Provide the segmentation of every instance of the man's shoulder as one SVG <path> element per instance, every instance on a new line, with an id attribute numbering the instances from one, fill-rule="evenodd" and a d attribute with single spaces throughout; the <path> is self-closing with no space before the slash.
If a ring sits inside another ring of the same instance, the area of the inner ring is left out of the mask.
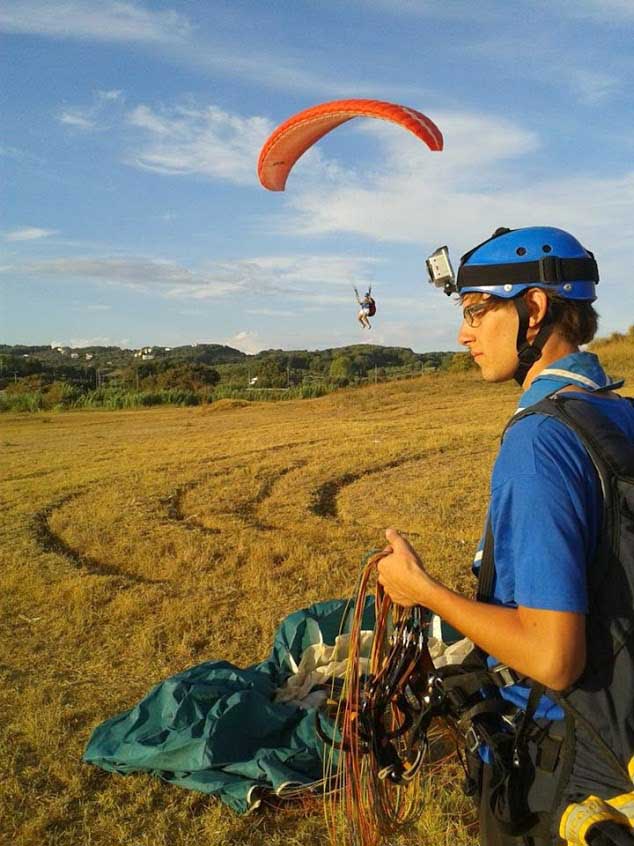
<path id="1" fill-rule="evenodd" d="M 545 413 L 541 413 L 536 405 L 535 408 L 525 409 L 523 414 L 516 420 L 511 419 L 504 434 L 503 445 L 516 449 L 523 445 L 527 447 L 538 442 L 557 442 L 570 440 L 571 436 L 573 441 L 578 440 L 568 425 L 558 418 Z"/>
<path id="2" fill-rule="evenodd" d="M 590 459 L 582 443 L 574 431 L 559 419 L 539 413 L 532 413 L 520 418 L 506 430 L 494 470 L 493 485 L 522 476 L 530 476 L 554 473 L 559 473 L 567 466 L 582 474 L 587 472 Z"/>
<path id="3" fill-rule="evenodd" d="M 582 441 L 575 431 L 561 419 L 540 411 L 540 404 L 528 408 L 516 421 L 511 420 L 505 433 L 496 464 L 494 476 L 497 482 L 526 474 L 552 475 L 558 473 L 576 478 L 592 473 L 592 461 Z M 615 400 L 593 395 L 580 396 L 581 399 L 603 416 L 606 422 L 616 426 L 634 443 L 634 404 L 628 400 Z"/>
<path id="4" fill-rule="evenodd" d="M 558 416 L 556 407 L 548 398 L 523 410 L 517 421 L 511 420 L 504 437 L 526 438 L 537 437 L 556 440 L 562 437 L 569 439 L 565 433 L 571 432 L 562 415 Z M 589 421 L 604 421 L 606 425 L 616 425 L 629 439 L 634 439 L 634 400 L 611 393 L 607 395 L 580 391 L 571 391 L 563 396 L 584 404 L 590 413 Z M 510 434 L 515 430 L 515 435 Z M 578 440 L 575 435 L 573 440 Z"/>

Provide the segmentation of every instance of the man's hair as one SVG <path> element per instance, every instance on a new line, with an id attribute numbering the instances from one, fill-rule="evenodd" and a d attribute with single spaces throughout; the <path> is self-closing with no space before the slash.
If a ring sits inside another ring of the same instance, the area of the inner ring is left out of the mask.
<path id="1" fill-rule="evenodd" d="M 573 345 L 578 346 L 589 343 L 594 337 L 597 331 L 599 317 L 591 302 L 564 298 L 545 288 L 540 288 L 546 293 L 549 303 L 549 312 L 555 328 L 564 339 Z M 491 309 L 495 309 L 510 304 L 513 300 L 492 296 L 490 298 Z M 483 293 L 477 293 L 464 295 L 473 297 L 473 303 L 486 299 Z M 459 297 L 459 303 L 463 302 L 464 297 Z M 526 292 L 522 292 L 521 296 Z"/>
<path id="2" fill-rule="evenodd" d="M 589 343 L 595 336 L 598 326 L 598 315 L 591 302 L 585 301 L 566 299 L 546 289 L 541 289 L 546 291 L 549 302 L 549 311 L 556 329 L 565 340 L 576 346 L 580 346 Z"/>

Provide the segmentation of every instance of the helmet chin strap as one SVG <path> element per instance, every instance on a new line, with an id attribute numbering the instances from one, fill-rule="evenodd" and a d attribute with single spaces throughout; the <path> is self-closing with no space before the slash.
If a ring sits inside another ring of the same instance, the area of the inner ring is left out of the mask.
<path id="1" fill-rule="evenodd" d="M 545 315 L 540 329 L 532 344 L 528 342 L 527 335 L 529 324 L 529 311 L 524 299 L 521 295 L 513 299 L 519 318 L 519 324 L 516 344 L 519 362 L 514 378 L 521 387 L 528 372 L 535 362 L 541 358 L 543 347 L 553 331 L 552 319 L 548 310 Z"/>

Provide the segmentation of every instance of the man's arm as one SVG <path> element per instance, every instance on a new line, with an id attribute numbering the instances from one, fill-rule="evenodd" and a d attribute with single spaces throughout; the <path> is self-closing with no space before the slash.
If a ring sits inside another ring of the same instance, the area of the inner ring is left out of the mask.
<path id="1" fill-rule="evenodd" d="M 486 652 L 505 664 L 554 690 L 564 690 L 577 679 L 586 665 L 585 615 L 571 612 L 543 610 L 525 607 L 511 608 L 475 601 L 450 590 L 427 574 L 413 548 L 393 529 L 387 529 L 386 536 L 390 545 L 378 566 L 379 580 L 394 602 L 407 607 L 416 604 L 426 607 L 469 638 Z"/>

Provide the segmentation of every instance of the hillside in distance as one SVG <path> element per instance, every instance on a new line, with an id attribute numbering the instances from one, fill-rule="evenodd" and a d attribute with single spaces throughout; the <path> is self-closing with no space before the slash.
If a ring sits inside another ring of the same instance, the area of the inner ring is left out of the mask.
<path id="1" fill-rule="evenodd" d="M 196 405 L 226 398 L 255 400 L 268 399 L 313 398 L 343 387 L 391 381 L 436 371 L 465 372 L 476 367 L 468 353 L 436 352 L 416 353 L 410 348 L 360 344 L 320 350 L 295 350 L 269 349 L 252 355 L 222 344 L 193 344 L 174 348 L 149 346 L 134 350 L 110 346 L 77 348 L 16 345 L 0 345 L 0 411 L 31 411 L 54 408 L 110 407 L 115 408 L 161 404 Z M 634 326 L 626 334 L 617 333 L 593 341 L 588 350 L 598 353 L 609 374 L 623 374 L 634 357 Z"/>
<path id="2" fill-rule="evenodd" d="M 0 344 L 0 358 L 36 359 L 46 366 L 55 366 L 63 363 L 72 366 L 83 366 L 87 360 L 94 366 L 109 366 L 120 367 L 129 365 L 134 359 L 169 358 L 178 361 L 202 363 L 211 365 L 261 360 L 276 357 L 311 360 L 331 359 L 339 355 L 369 355 L 384 364 L 388 359 L 401 361 L 414 359 L 423 361 L 445 356 L 452 353 L 440 352 L 416 353 L 405 347 L 387 347 L 370 344 L 360 344 L 314 350 L 296 350 L 268 349 L 251 355 L 230 346 L 219 344 L 196 343 L 174 347 L 154 345 L 137 348 L 123 348 L 116 346 L 98 346 L 70 347 L 47 345 Z"/>
<path id="3" fill-rule="evenodd" d="M 169 347 L 152 345 L 136 349 L 113 346 L 98 346 L 70 347 L 50 345 L 12 345 L 0 344 L 0 358 L 21 359 L 24 363 L 30 359 L 39 361 L 46 367 L 56 367 L 62 364 L 68 366 L 83 367 L 88 363 L 94 367 L 126 367 L 136 359 L 164 357 L 168 356 L 179 361 L 188 361 L 212 364 L 240 362 L 247 354 L 228 346 L 219 344 L 195 344 L 177 347 Z"/>
<path id="4" fill-rule="evenodd" d="M 295 372 L 298 377 L 307 374 L 323 375 L 329 371 L 334 360 L 340 360 L 342 370 L 364 375 L 371 368 L 406 368 L 418 371 L 421 367 L 436 368 L 454 354 L 443 352 L 417 353 L 408 348 L 361 344 L 321 350 L 293 350 L 269 349 L 252 355 L 222 344 L 192 344 L 178 347 L 148 346 L 137 349 L 126 349 L 114 346 L 69 347 L 36 345 L 0 345 L 0 382 L 45 372 L 57 379 L 77 377 L 89 370 L 103 372 L 114 377 L 135 368 L 164 370 L 183 365 L 200 365 L 217 368 L 223 382 L 244 381 L 251 376 L 271 380 L 272 375 Z"/>

